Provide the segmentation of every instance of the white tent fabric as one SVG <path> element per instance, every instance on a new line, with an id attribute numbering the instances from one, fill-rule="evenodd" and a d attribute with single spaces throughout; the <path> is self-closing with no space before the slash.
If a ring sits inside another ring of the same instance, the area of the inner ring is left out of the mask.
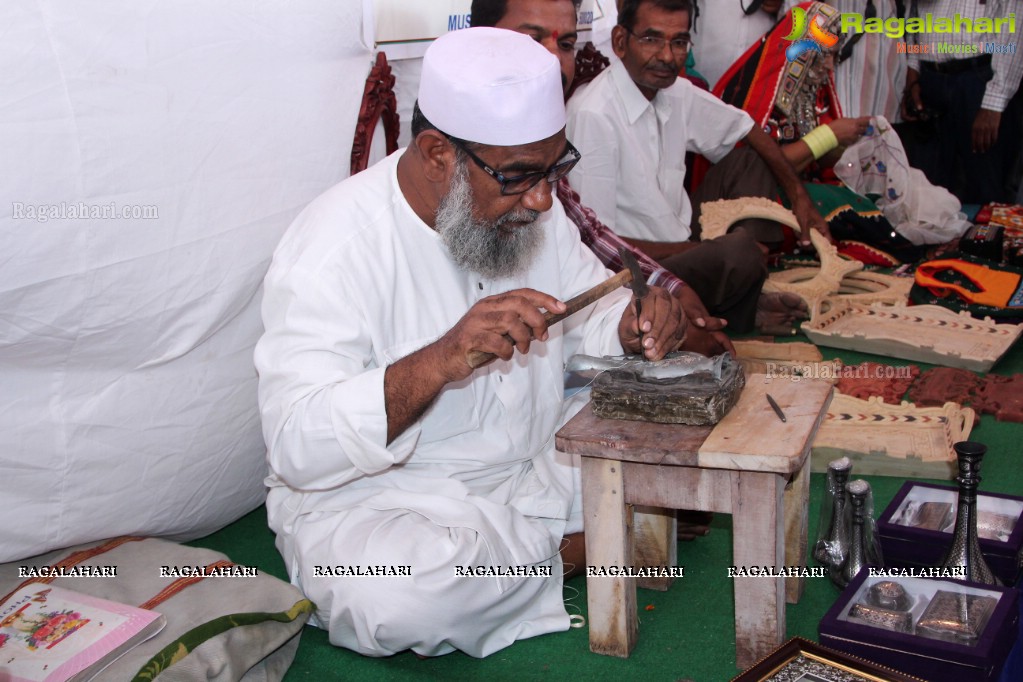
<path id="1" fill-rule="evenodd" d="M 10 561 L 60 547 L 126 533 L 186 538 L 209 533 L 263 502 L 266 464 L 258 419 L 252 349 L 260 331 L 260 285 L 275 244 L 302 206 L 346 175 L 361 95 L 373 54 L 363 37 L 363 0 L 316 0 L 295 4 L 239 0 L 158 2 L 154 0 L 15 0 L 0 4 L 0 364 L 0 499 L 6 512 L 0 538 L 0 561 Z"/>

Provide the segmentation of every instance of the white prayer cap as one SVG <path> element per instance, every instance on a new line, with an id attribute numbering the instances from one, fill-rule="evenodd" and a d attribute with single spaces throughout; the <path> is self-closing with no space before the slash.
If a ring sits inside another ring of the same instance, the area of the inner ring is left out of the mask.
<path id="1" fill-rule="evenodd" d="M 566 123 L 560 64 L 554 56 L 530 37 L 509 30 L 486 27 L 476 27 L 449 32 L 436 39 L 425 53 L 417 101 L 423 114 L 438 130 L 463 140 L 496 146 L 516 146 L 544 140 L 560 131 Z"/>

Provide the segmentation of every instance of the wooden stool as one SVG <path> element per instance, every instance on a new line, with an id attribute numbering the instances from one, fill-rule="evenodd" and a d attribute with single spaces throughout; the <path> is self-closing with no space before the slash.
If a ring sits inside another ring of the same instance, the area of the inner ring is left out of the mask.
<path id="1" fill-rule="evenodd" d="M 832 397 L 832 387 L 827 381 L 770 377 L 752 374 L 736 406 L 716 427 L 673 425 L 597 418 L 588 405 L 556 434 L 557 449 L 581 455 L 587 562 L 590 568 L 676 564 L 675 514 L 663 510 L 688 509 L 732 514 L 733 526 L 733 564 L 737 566 L 806 566 L 810 447 Z M 737 666 L 747 668 L 782 643 L 785 637 L 785 599 L 795 604 L 801 595 L 803 578 L 735 577 L 734 581 Z M 598 653 L 628 658 L 637 640 L 636 577 L 587 577 L 590 650 Z M 788 421 L 782 422 L 766 401 L 767 392 L 779 403 Z M 670 580 L 649 580 L 641 586 L 667 589 Z M 656 508 L 634 512 L 633 504 Z M 652 528 L 656 538 L 640 537 Z"/>

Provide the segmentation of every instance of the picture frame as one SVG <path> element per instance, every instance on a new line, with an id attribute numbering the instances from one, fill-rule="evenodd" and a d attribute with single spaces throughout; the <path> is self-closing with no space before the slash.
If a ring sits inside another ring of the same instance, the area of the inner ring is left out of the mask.
<path id="1" fill-rule="evenodd" d="M 865 660 L 836 651 L 799 637 L 793 637 L 755 665 L 734 678 L 731 682 L 925 682 L 920 679 Z"/>

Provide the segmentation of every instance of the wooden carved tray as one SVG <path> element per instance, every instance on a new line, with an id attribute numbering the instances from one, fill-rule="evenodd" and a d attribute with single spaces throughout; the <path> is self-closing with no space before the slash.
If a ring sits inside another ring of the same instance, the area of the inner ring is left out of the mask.
<path id="1" fill-rule="evenodd" d="M 808 267 L 801 267 L 771 273 L 764 286 L 765 291 L 793 292 L 804 298 L 811 307 L 820 299 L 827 297 L 840 297 L 853 302 L 868 304 L 876 302 L 895 305 L 907 303 L 914 280 L 909 277 L 902 277 L 867 271 L 853 271 L 842 273 L 837 285 L 833 285 L 833 280 L 821 277 L 822 268 Z"/>
<path id="2" fill-rule="evenodd" d="M 988 371 L 1018 339 L 1023 328 L 1016 325 L 996 324 L 989 318 L 977 320 L 965 312 L 956 313 L 939 306 L 928 305 L 910 306 L 886 306 L 876 303 L 868 306 L 839 298 L 824 298 L 814 308 L 811 320 L 802 324 L 801 329 L 817 345 L 833 347 L 982 372 Z"/>
<path id="3" fill-rule="evenodd" d="M 831 244 L 818 232 L 812 231 L 810 237 L 820 260 L 820 266 L 799 268 L 771 273 L 764 285 L 764 291 L 790 292 L 798 295 L 804 299 L 812 311 L 822 299 L 839 294 L 844 286 L 845 290 L 856 289 L 846 280 L 851 276 L 862 271 L 864 265 L 857 261 L 846 259 L 839 255 L 835 246 Z"/>
<path id="4" fill-rule="evenodd" d="M 856 474 L 912 477 L 953 478 L 957 470 L 957 460 L 952 444 L 968 438 L 975 420 L 973 409 L 949 402 L 940 407 L 919 407 L 907 402 L 895 405 L 885 403 L 878 397 L 862 400 L 840 393 L 836 393 L 814 441 L 812 453 L 812 471 L 826 472 L 829 461 L 843 456 L 851 458 Z"/>

